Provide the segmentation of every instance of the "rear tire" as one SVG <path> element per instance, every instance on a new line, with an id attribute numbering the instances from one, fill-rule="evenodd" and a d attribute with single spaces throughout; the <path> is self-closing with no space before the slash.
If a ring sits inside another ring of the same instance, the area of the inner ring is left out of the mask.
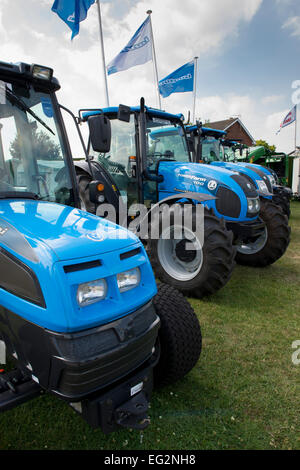
<path id="1" fill-rule="evenodd" d="M 165 284 L 158 284 L 158 293 L 154 299 L 154 304 L 157 314 L 160 318 L 161 326 L 159 331 L 160 357 L 158 364 L 154 367 L 154 385 L 157 386 L 170 384 L 182 378 L 194 367 L 198 360 L 201 353 L 202 345 L 202 341 L 201 330 L 199 322 L 193 309 L 189 303 L 181 293 L 172 287 Z"/>
<path id="2" fill-rule="evenodd" d="M 235 264 L 234 258 L 237 250 L 233 246 L 233 236 L 232 232 L 227 230 L 224 221 L 214 216 L 213 211 L 204 208 L 204 243 L 201 249 L 202 263 L 198 273 L 196 270 L 194 277 L 185 275 L 183 264 L 179 258 L 178 267 L 178 275 L 176 275 L 176 264 L 178 256 L 177 251 L 177 246 L 173 252 L 174 266 L 171 266 L 172 260 L 170 254 L 170 267 L 166 261 L 165 249 L 160 249 L 161 239 L 149 240 L 147 247 L 149 258 L 157 278 L 181 291 L 185 295 L 201 298 L 207 295 L 213 294 L 220 289 L 230 280 Z M 190 253 L 184 249 L 182 252 L 183 256 Z M 158 224 L 162 223 L 160 214 Z M 172 218 L 169 226 L 172 226 Z"/>
<path id="3" fill-rule="evenodd" d="M 257 252 L 250 254 L 241 253 L 237 247 L 236 261 L 240 264 L 257 267 L 264 267 L 274 263 L 283 256 L 290 242 L 290 229 L 287 216 L 283 214 L 282 209 L 272 202 L 266 201 L 261 201 L 261 206 L 260 217 L 266 224 L 267 237 L 264 246 Z"/>

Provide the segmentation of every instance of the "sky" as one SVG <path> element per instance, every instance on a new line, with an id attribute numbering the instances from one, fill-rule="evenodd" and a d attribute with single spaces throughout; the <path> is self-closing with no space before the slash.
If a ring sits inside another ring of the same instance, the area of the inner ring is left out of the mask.
<path id="1" fill-rule="evenodd" d="M 239 117 L 255 139 L 263 139 L 276 146 L 279 151 L 291 152 L 294 148 L 295 125 L 289 125 L 276 135 L 282 120 L 300 97 L 300 0 L 185 0 L 101 0 L 103 35 L 106 63 L 110 62 L 127 43 L 137 29 L 145 19 L 147 10 L 152 9 L 152 20 L 159 80 L 198 55 L 198 66 L 196 108 L 196 117 L 204 122 Z M 97 8 L 95 4 L 89 9 L 87 19 L 80 24 L 80 33 L 71 41 L 71 30 L 51 9 L 54 0 L 0 0 L 0 57 L 1 61 L 37 63 L 52 67 L 61 85 L 58 95 L 59 102 L 76 113 L 81 108 L 105 106 L 105 94 L 100 44 Z M 137 105 L 142 95 L 148 106 L 158 107 L 158 102 L 152 61 L 109 76 L 108 81 L 110 105 Z M 168 112 L 183 113 L 186 117 L 193 107 L 193 93 L 176 93 L 162 100 L 162 108 Z M 66 124 L 74 151 L 79 152 L 72 123 L 66 117 Z M 300 105 L 298 107 L 297 142 L 300 146 Z"/>

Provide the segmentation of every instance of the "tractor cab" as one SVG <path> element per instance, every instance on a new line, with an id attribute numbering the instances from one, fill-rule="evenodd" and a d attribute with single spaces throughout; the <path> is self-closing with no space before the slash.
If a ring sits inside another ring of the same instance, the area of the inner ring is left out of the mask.
<path id="1" fill-rule="evenodd" d="M 111 147 L 108 152 L 102 153 L 93 148 L 93 144 L 90 139 L 87 152 L 92 156 L 94 161 L 98 161 L 107 172 L 124 202 L 130 206 L 136 203 L 144 203 L 146 207 L 150 207 L 151 203 L 157 202 L 157 185 L 161 179 L 158 170 L 161 162 L 190 162 L 190 156 L 186 141 L 181 115 L 172 115 L 159 110 L 147 107 L 141 113 L 141 107 L 127 107 L 122 106 L 116 107 L 104 108 L 100 110 L 82 110 L 79 117 L 84 121 L 88 121 L 91 116 L 103 113 L 111 121 Z"/>
<path id="2" fill-rule="evenodd" d="M 4 75 L 0 83 L 0 199 L 14 198 L 33 199 L 66 204 L 73 207 L 77 205 L 76 189 L 74 183 L 74 174 L 63 133 L 64 129 L 57 113 L 57 104 L 54 93 L 59 87 L 58 82 L 53 78 L 51 69 L 35 66 L 30 67 L 23 64 L 14 65 L 1 66 Z M 5 71 L 10 74 L 5 80 Z"/>

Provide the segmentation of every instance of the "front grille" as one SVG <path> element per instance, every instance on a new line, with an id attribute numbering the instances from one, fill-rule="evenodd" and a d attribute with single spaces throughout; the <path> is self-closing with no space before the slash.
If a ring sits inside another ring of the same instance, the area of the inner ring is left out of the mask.
<path id="1" fill-rule="evenodd" d="M 217 199 L 216 202 L 216 209 L 220 214 L 228 217 L 237 218 L 239 217 L 241 209 L 241 204 L 238 195 L 231 190 L 220 185 L 216 194 Z"/>
<path id="2" fill-rule="evenodd" d="M 245 194 L 247 198 L 253 198 L 257 197 L 257 191 L 255 186 L 252 180 L 248 175 L 242 174 L 235 174 L 237 175 L 232 175 L 231 177 L 235 182 L 239 184 Z"/>

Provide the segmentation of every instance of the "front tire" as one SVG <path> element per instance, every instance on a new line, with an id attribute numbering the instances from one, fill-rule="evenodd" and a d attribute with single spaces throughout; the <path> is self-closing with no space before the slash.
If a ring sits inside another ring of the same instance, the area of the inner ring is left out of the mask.
<path id="1" fill-rule="evenodd" d="M 154 385 L 158 386 L 170 384 L 184 377 L 195 365 L 200 357 L 202 345 L 201 327 L 194 311 L 189 303 L 181 293 L 172 287 L 162 283 L 158 285 L 158 293 L 154 299 L 154 304 L 157 314 L 160 318 L 161 326 L 159 331 L 160 357 L 158 364 L 154 367 Z"/>
<path id="2" fill-rule="evenodd" d="M 195 240 L 196 250 L 186 250 L 185 245 L 186 239 L 178 240 L 163 240 L 160 227 L 160 239 L 150 239 L 148 243 L 147 249 L 150 260 L 156 276 L 162 281 L 174 287 L 179 290 L 185 295 L 201 298 L 207 295 L 213 294 L 220 289 L 228 282 L 231 277 L 235 263 L 234 259 L 236 251 L 233 245 L 233 234 L 225 228 L 224 221 L 217 218 L 212 211 L 204 208 L 204 243 L 202 247 L 200 241 Z M 170 224 L 170 228 L 174 227 L 174 220 L 171 216 Z M 160 214 L 159 219 L 156 223 L 162 224 L 162 215 Z M 193 218 L 196 216 L 194 211 Z"/>
<path id="3" fill-rule="evenodd" d="M 264 267 L 272 264 L 282 257 L 288 247 L 290 240 L 290 228 L 288 224 L 288 218 L 278 206 L 272 202 L 262 200 L 261 205 L 260 218 L 265 222 L 266 226 L 264 234 L 260 237 L 265 237 L 255 241 L 241 244 L 237 247 L 236 261 L 240 264 L 256 267 Z"/>
<path id="4" fill-rule="evenodd" d="M 289 218 L 290 218 L 290 212 L 291 214 L 290 207 L 290 201 L 287 196 L 286 196 L 282 194 L 274 194 L 272 200 L 274 203 L 280 207 L 285 215 Z"/>

